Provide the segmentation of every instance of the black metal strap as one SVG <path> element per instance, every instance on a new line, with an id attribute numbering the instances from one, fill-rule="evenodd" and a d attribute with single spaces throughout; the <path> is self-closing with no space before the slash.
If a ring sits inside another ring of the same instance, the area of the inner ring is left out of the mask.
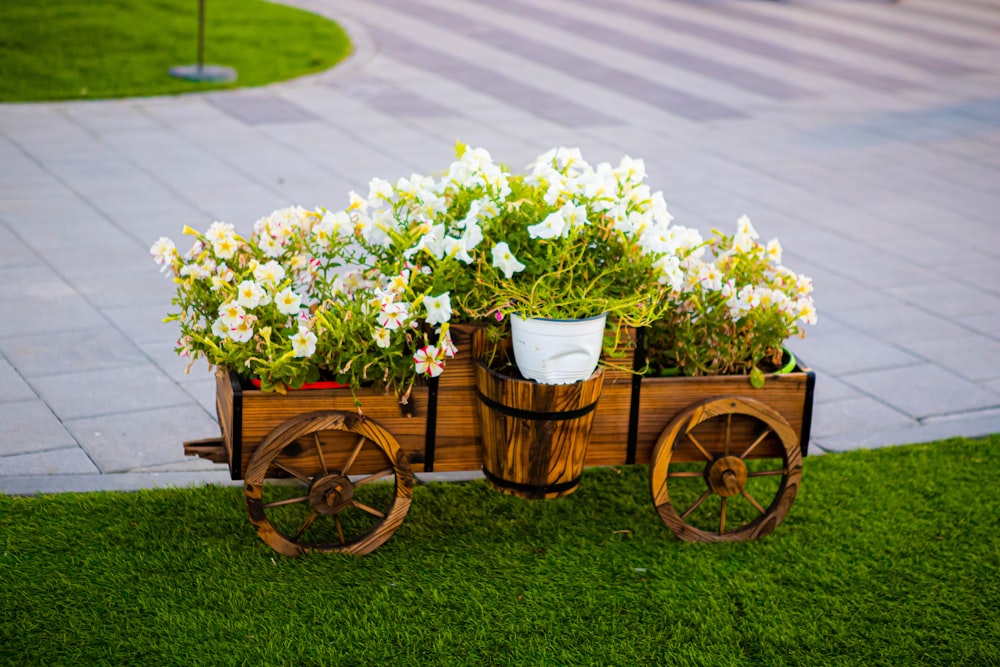
<path id="1" fill-rule="evenodd" d="M 477 387 L 477 393 L 480 401 L 493 410 L 505 415 L 526 420 L 547 421 L 561 421 L 579 418 L 595 410 L 597 406 L 597 401 L 583 407 L 573 410 L 549 412 L 539 412 L 526 410 L 504 405 L 493 400 L 485 395 Z"/>
<path id="2" fill-rule="evenodd" d="M 627 441 L 626 464 L 635 464 L 637 453 L 637 447 L 642 371 L 646 364 L 645 335 L 645 327 L 636 329 L 636 347 L 634 355 L 633 370 L 634 372 L 631 379 L 631 390 L 629 420 Z"/>
<path id="3" fill-rule="evenodd" d="M 435 453 L 437 422 L 437 414 L 439 391 L 439 377 L 432 377 L 428 383 L 429 388 L 428 395 L 427 418 L 426 424 L 424 454 L 424 472 L 433 472 L 435 459 Z"/>
<path id="4" fill-rule="evenodd" d="M 492 483 L 497 486 L 527 494 L 540 495 L 546 495 L 552 493 L 560 493 L 574 488 L 580 484 L 582 476 L 566 482 L 544 485 L 536 485 L 520 483 L 500 478 L 489 472 L 484 466 L 483 471 L 486 478 Z"/>

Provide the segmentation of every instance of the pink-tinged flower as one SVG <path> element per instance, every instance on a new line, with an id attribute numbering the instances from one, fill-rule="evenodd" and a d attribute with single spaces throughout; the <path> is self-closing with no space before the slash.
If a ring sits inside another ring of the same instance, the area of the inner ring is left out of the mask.
<path id="1" fill-rule="evenodd" d="M 248 318 L 244 318 L 237 323 L 236 325 L 231 327 L 229 331 L 229 337 L 233 340 L 241 343 L 249 341 L 252 337 L 254 332 L 250 321 Z"/>
<path id="2" fill-rule="evenodd" d="M 443 351 L 434 346 L 426 346 L 417 351 L 413 358 L 414 359 L 416 372 L 431 377 L 438 377 L 444 370 Z"/>
<path id="3" fill-rule="evenodd" d="M 391 331 L 397 329 L 405 323 L 408 317 L 408 313 L 404 304 L 398 303 L 388 303 L 383 306 L 378 316 L 378 320 L 379 326 Z"/>
<path id="4" fill-rule="evenodd" d="M 439 345 L 446 358 L 454 358 L 458 352 L 458 348 L 454 344 L 449 328 L 441 327 L 445 330 L 442 332 L 441 328 L 437 329 L 437 333 L 439 334 Z"/>
<path id="5" fill-rule="evenodd" d="M 291 336 L 294 356 L 301 358 L 310 357 L 315 352 L 316 348 L 317 339 L 316 335 L 304 326 L 300 325 L 297 333 Z"/>
<path id="6" fill-rule="evenodd" d="M 495 318 L 498 322 L 502 322 L 504 318 L 504 314 L 500 311 L 495 312 Z"/>
<path id="7" fill-rule="evenodd" d="M 150 252 L 157 264 L 161 265 L 161 272 L 165 271 L 171 264 L 173 259 L 177 254 L 175 245 L 168 237 L 161 237 L 150 247 Z"/>
<path id="8" fill-rule="evenodd" d="M 228 302 L 220 306 L 219 311 L 220 320 L 227 329 L 230 329 L 245 319 L 246 313 L 242 306 L 235 302 Z"/>

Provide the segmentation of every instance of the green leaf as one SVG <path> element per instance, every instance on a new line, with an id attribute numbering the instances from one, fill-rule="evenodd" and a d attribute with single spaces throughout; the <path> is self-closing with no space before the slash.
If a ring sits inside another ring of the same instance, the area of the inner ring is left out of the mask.
<path id="1" fill-rule="evenodd" d="M 756 366 L 751 370 L 750 376 L 750 380 L 753 387 L 758 389 L 763 387 L 765 383 L 764 373 Z"/>

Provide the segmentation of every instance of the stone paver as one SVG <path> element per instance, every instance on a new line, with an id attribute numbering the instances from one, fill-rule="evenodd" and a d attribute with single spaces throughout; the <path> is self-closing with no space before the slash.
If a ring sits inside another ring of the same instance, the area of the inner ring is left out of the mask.
<path id="1" fill-rule="evenodd" d="M 343 207 L 350 189 L 364 193 L 371 177 L 393 179 L 446 166 L 456 140 L 488 148 L 498 160 L 518 167 L 553 145 L 579 146 L 590 161 L 643 157 L 653 188 L 662 188 L 677 223 L 726 230 L 747 213 L 764 238 L 780 237 L 788 266 L 814 277 L 820 324 L 789 347 L 818 373 L 812 452 L 838 451 L 1000 431 L 1000 122 L 1000 0 L 908 0 L 899 3 L 642 0 L 383 0 L 283 0 L 342 22 L 356 43 L 353 58 L 328 72 L 262 88 L 194 95 L 70 103 L 0 104 L 0 492 L 79 491 L 228 481 L 224 468 L 182 456 L 182 440 L 217 435 L 212 374 L 173 355 L 177 327 L 160 321 L 170 309 L 171 287 L 148 258 L 147 247 L 162 234 L 178 240 L 184 224 L 203 229 L 215 218 L 232 222 L 245 234 L 259 216 L 286 205 Z"/>

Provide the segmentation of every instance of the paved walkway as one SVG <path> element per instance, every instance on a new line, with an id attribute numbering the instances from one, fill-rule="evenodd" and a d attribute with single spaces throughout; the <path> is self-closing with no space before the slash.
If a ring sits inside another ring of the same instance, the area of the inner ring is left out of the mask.
<path id="1" fill-rule="evenodd" d="M 795 2 L 628 0 L 286 0 L 341 21 L 358 43 L 352 60 L 327 74 L 269 87 L 221 94 L 73 103 L 0 105 L 0 492 L 21 493 L 176 485 L 228 478 L 219 466 L 182 456 L 181 441 L 215 434 L 212 379 L 202 366 L 187 374 L 171 350 L 175 333 L 161 321 L 172 291 L 147 254 L 152 240 L 222 218 L 245 230 L 260 216 L 288 204 L 343 206 L 350 188 L 365 192 L 368 179 L 439 170 L 448 164 L 455 140 L 486 147 L 500 160 L 518 166 L 553 145 L 580 146 L 591 161 L 644 157 L 653 187 L 662 188 L 679 224 L 728 229 L 746 212 L 764 237 L 780 237 L 788 266 L 814 276 L 820 324 L 792 349 L 819 372 L 813 445 L 831 451 L 1000 432 L 1000 0 L 819 0 Z"/>

